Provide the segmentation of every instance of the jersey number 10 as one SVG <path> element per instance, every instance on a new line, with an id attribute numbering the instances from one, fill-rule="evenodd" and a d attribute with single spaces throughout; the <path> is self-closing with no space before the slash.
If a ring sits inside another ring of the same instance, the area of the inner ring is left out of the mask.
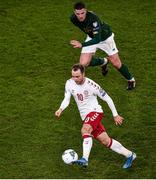
<path id="1" fill-rule="evenodd" d="M 79 101 L 83 101 L 83 95 L 81 94 L 77 94 L 78 99 Z"/>

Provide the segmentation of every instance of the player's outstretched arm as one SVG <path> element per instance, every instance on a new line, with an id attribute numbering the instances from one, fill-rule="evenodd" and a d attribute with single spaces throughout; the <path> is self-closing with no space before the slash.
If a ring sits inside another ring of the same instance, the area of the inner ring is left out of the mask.
<path id="1" fill-rule="evenodd" d="M 103 90 L 101 90 L 98 96 L 103 100 L 106 102 L 112 113 L 113 117 L 117 117 L 118 116 L 118 112 L 117 111 L 114 103 L 110 96 Z"/>
<path id="2" fill-rule="evenodd" d="M 123 119 L 125 119 L 119 115 L 117 111 L 114 103 L 110 96 L 107 94 L 105 94 L 105 96 L 103 98 L 107 103 L 109 107 L 112 112 L 114 119 L 116 125 L 121 125 L 123 123 Z"/>
<path id="3" fill-rule="evenodd" d="M 58 110 L 55 112 L 55 116 L 59 118 L 64 110 L 66 108 L 67 108 L 70 102 L 71 94 L 69 90 L 68 89 L 68 85 L 66 81 L 65 90 L 64 98 Z"/>

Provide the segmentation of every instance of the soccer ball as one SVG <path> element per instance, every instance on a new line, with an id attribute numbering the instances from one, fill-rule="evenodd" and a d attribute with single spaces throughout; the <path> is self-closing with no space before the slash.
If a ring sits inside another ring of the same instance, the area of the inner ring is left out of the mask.
<path id="1" fill-rule="evenodd" d="M 62 155 L 62 160 L 63 160 L 65 164 L 72 164 L 72 162 L 78 160 L 78 154 L 72 149 L 67 149 L 69 150 L 65 150 Z"/>

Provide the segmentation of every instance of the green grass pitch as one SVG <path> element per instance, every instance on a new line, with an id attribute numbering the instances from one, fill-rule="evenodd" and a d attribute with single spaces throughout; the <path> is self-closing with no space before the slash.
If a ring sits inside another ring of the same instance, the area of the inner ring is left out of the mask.
<path id="1" fill-rule="evenodd" d="M 86 170 L 79 167 L 66 165 L 62 162 L 61 155 L 65 149 L 72 148 L 81 156 L 82 154 L 82 139 L 80 134 L 81 122 L 78 110 L 73 99 L 69 107 L 64 112 L 62 117 L 58 121 L 54 116 L 55 110 L 59 107 L 64 95 L 64 85 L 66 80 L 70 78 L 70 70 L 72 65 L 78 62 L 80 50 L 72 48 L 69 43 L 70 39 L 84 40 L 85 35 L 76 28 L 70 23 L 69 19 L 74 1 L 70 0 L 0 0 L 0 179 L 13 178 L 56 178 L 67 179 L 74 178 L 91 179 L 124 178 L 128 179 L 135 178 L 156 178 L 156 147 L 155 143 L 156 135 L 156 125 L 155 76 L 156 67 L 154 62 L 156 58 L 156 0 L 102 0 L 86 0 L 87 8 L 98 14 L 102 20 L 110 24 L 115 34 L 115 38 L 120 54 L 122 61 L 128 66 L 130 70 L 135 76 L 137 83 L 136 90 L 129 92 L 125 90 L 127 84 L 118 72 L 109 64 L 109 74 L 103 78 L 99 67 L 87 68 L 86 75 L 101 85 L 110 95 L 114 101 L 119 113 L 125 118 L 124 123 L 121 127 L 116 127 L 113 121 L 110 110 L 104 102 L 100 101 L 103 107 L 106 116 L 103 121 L 109 135 L 118 140 L 128 148 L 136 152 L 138 157 L 134 163 L 132 168 L 128 170 L 124 170 L 121 168 L 125 160 L 122 156 L 112 152 L 95 141 L 91 152 L 89 166 Z M 100 51 L 96 54 L 100 56 L 106 56 Z"/>

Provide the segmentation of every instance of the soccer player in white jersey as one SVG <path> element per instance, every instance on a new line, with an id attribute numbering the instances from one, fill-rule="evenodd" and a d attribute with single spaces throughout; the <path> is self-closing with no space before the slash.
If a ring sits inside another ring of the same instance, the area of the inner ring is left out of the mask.
<path id="1" fill-rule="evenodd" d="M 71 96 L 71 94 L 74 98 L 78 107 L 83 123 L 82 127 L 81 132 L 83 139 L 83 154 L 82 158 L 74 162 L 74 164 L 77 164 L 83 166 L 87 166 L 89 157 L 93 142 L 93 137 L 97 140 L 102 144 L 119 154 L 121 154 L 127 158 L 126 161 L 123 166 L 124 169 L 131 167 L 133 161 L 136 157 L 135 153 L 125 148 L 121 143 L 116 140 L 111 138 L 107 133 L 104 126 L 103 126 L 101 122 L 103 117 L 103 111 L 97 100 L 97 96 L 107 103 L 111 111 L 116 125 L 121 125 L 123 122 L 123 118 L 119 115 L 113 102 L 110 96 L 96 83 L 92 80 L 86 77 L 85 76 L 85 70 L 83 66 L 79 64 L 75 64 L 72 68 L 72 78 L 68 80 L 67 81 L 65 87 L 65 94 L 64 99 L 61 104 L 59 108 L 55 113 L 56 118 L 57 117 L 61 117 L 60 116 L 65 108 L 69 105 Z"/>

